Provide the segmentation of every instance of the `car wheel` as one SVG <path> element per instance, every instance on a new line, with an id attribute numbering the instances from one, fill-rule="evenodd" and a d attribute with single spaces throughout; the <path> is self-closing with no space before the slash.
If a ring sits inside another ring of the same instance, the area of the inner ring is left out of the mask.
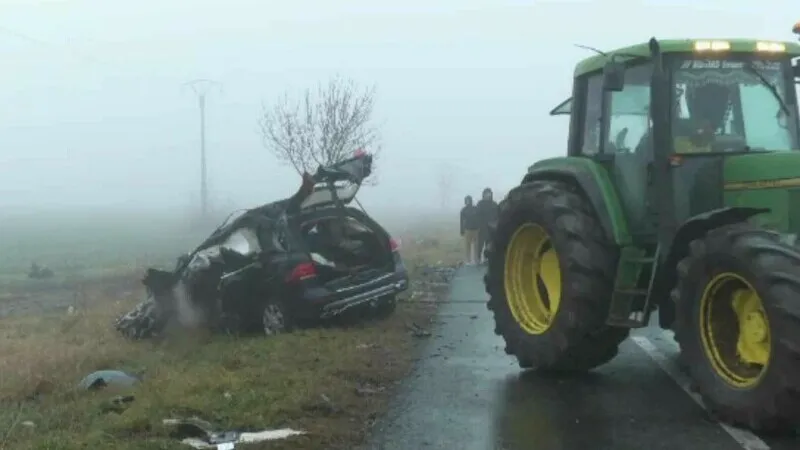
<path id="1" fill-rule="evenodd" d="M 264 306 L 262 313 L 262 328 L 266 336 L 271 336 L 291 331 L 290 321 L 285 307 L 280 302 L 272 301 L 268 301 Z"/>

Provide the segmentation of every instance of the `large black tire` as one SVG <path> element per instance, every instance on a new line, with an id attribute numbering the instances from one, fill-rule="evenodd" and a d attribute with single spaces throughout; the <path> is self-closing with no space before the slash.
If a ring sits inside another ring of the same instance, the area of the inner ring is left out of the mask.
<path id="1" fill-rule="evenodd" d="M 778 432 L 789 431 L 800 423 L 800 301 L 800 253 L 794 248 L 782 243 L 780 235 L 743 223 L 712 230 L 703 237 L 690 243 L 690 254 L 678 264 L 678 284 L 671 294 L 677 310 L 675 333 L 681 349 L 681 364 L 692 379 L 693 387 L 702 398 L 709 411 L 720 420 L 762 432 Z M 734 289 L 748 289 L 755 291 L 765 312 L 769 339 L 757 336 L 770 351 L 766 365 L 744 363 L 735 340 L 739 339 L 739 322 L 730 303 L 718 310 L 724 300 L 732 301 Z M 761 372 L 759 377 L 747 385 L 737 379 L 744 371 Z M 728 339 L 731 343 L 715 345 L 716 353 L 706 349 L 704 342 L 718 342 Z M 729 292 L 720 282 L 725 280 L 732 281 Z M 705 330 L 713 330 L 712 337 Z M 715 321 L 710 325 L 712 315 Z"/>
<path id="2" fill-rule="evenodd" d="M 501 203 L 497 227 L 493 237 L 485 282 L 490 299 L 487 306 L 494 314 L 495 332 L 503 337 L 506 343 L 506 353 L 516 356 L 521 367 L 560 372 L 584 372 L 610 361 L 617 354 L 619 345 L 628 335 L 628 329 L 613 328 L 605 325 L 613 289 L 618 252 L 613 243 L 606 238 L 602 227 L 587 201 L 568 184 L 551 181 L 536 181 L 516 188 Z M 561 276 L 561 296 L 560 305 L 547 330 L 537 335 L 527 330 L 516 320 L 506 294 L 506 254 L 512 238 L 517 230 L 530 224 L 537 225 L 546 232 L 557 255 Z"/>

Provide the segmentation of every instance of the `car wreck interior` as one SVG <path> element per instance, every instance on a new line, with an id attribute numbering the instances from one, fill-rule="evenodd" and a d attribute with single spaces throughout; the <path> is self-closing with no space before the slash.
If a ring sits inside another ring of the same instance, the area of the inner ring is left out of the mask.
<path id="1" fill-rule="evenodd" d="M 370 269 L 391 268 L 392 259 L 390 243 L 379 233 L 373 230 L 367 225 L 350 216 L 329 215 L 304 222 L 301 226 L 301 232 L 319 274 L 323 281 L 329 281 L 347 276 Z"/>

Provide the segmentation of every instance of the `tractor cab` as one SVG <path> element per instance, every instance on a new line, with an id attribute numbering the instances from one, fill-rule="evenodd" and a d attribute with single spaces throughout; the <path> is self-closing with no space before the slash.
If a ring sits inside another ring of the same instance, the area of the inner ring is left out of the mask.
<path id="1" fill-rule="evenodd" d="M 733 39 L 729 40 L 663 40 L 637 45 L 591 57 L 577 64 L 572 98 L 558 105 L 550 115 L 571 115 L 569 156 L 589 157 L 606 167 L 619 189 L 622 206 L 636 240 L 648 244 L 667 243 L 681 222 L 697 214 L 721 207 L 726 204 L 724 186 L 800 176 L 800 125 L 795 84 L 800 75 L 800 45 L 794 43 Z M 785 230 L 791 227 L 788 216 L 771 218 L 773 226 Z M 767 153 L 783 153 L 777 158 L 753 157 Z M 740 204 L 749 206 L 762 200 L 751 197 Z"/>
<path id="2" fill-rule="evenodd" d="M 669 111 L 669 123 L 657 124 L 671 127 L 676 153 L 786 150 L 799 148 L 797 120 L 797 98 L 794 85 L 800 82 L 800 46 L 791 43 L 738 40 L 699 40 L 695 41 L 658 41 L 662 57 L 662 71 L 667 96 L 663 100 L 668 105 L 660 105 Z M 586 154 L 628 152 L 645 147 L 653 124 L 650 112 L 654 61 L 647 45 L 641 44 L 586 59 L 577 66 L 573 96 L 552 109 L 550 115 L 571 115 L 583 124 L 583 130 L 575 129 L 574 153 Z M 599 140 L 601 134 L 605 134 L 606 141 Z"/>
<path id="3" fill-rule="evenodd" d="M 731 153 L 757 151 L 787 151 L 800 148 L 798 140 L 797 101 L 794 86 L 794 67 L 784 43 L 755 42 L 755 51 L 731 52 L 731 43 L 727 41 L 695 41 L 693 53 L 675 53 L 665 55 L 663 60 L 664 96 L 659 107 L 668 111 L 665 122 L 655 124 L 670 130 L 672 146 L 664 150 L 679 154 L 694 153 Z M 615 129 L 609 131 L 613 139 L 611 151 L 653 151 L 650 121 L 652 67 L 644 68 L 635 67 L 635 76 L 625 79 L 624 72 L 612 74 L 614 83 L 605 85 L 612 90 L 611 99 L 612 115 L 618 115 Z M 632 133 L 640 141 L 631 142 L 623 137 Z M 626 102 L 615 108 L 614 100 Z"/>

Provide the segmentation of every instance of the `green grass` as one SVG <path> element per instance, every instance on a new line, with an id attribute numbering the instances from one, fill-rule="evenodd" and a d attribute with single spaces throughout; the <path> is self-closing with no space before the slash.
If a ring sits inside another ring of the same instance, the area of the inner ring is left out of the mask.
<path id="1" fill-rule="evenodd" d="M 288 427 L 305 431 L 310 434 L 255 448 L 348 448 L 361 439 L 371 418 L 383 408 L 389 392 L 363 397 L 357 391 L 361 384 L 389 388 L 406 374 L 412 361 L 415 341 L 406 328 L 410 322 L 425 322 L 433 309 L 405 303 L 392 319 L 353 328 L 309 330 L 268 339 L 258 336 L 243 338 L 211 336 L 198 332 L 157 343 L 124 342 L 108 327 L 112 314 L 88 314 L 61 320 L 46 318 L 4 324 L 0 388 L 0 437 L 0 449 L 57 449 L 102 448 L 129 449 L 182 448 L 161 424 L 163 418 L 197 416 L 223 427 L 247 430 Z M 104 390 L 93 393 L 77 391 L 75 385 L 85 373 L 113 367 L 143 374 L 145 382 L 131 391 L 136 400 L 123 413 L 103 412 L 113 396 L 124 392 Z M 38 393 L 39 400 L 26 400 Z M 34 427 L 21 424 L 30 421 Z"/>
<path id="2" fill-rule="evenodd" d="M 249 446 L 253 449 L 348 449 L 360 442 L 372 421 L 384 410 L 395 383 L 407 374 L 414 360 L 414 350 L 419 340 L 408 331 L 410 323 L 425 327 L 436 308 L 430 303 L 403 302 L 391 319 L 352 327 L 309 330 L 271 338 L 260 337 L 236 338 L 210 335 L 199 330 L 176 335 L 160 342 L 132 342 L 122 339 L 110 326 L 115 316 L 131 307 L 135 299 L 110 298 L 105 294 L 108 280 L 92 263 L 101 260 L 106 267 L 132 269 L 161 253 L 169 260 L 199 241 L 186 236 L 176 240 L 133 238 L 140 226 L 124 231 L 107 231 L 88 255 L 82 253 L 88 241 L 66 231 L 46 250 L 29 243 L 2 246 L 16 249 L 17 255 L 29 256 L 37 250 L 56 261 L 64 255 L 71 261 L 85 261 L 82 276 L 89 280 L 82 287 L 87 300 L 74 315 L 13 316 L 0 321 L 0 449 L 189 449 L 172 438 L 161 423 L 165 418 L 197 415 L 222 427 L 250 430 L 287 427 L 303 430 L 309 434 L 281 441 Z M 403 253 L 414 275 L 421 264 L 454 263 L 460 256 L 460 246 L 449 229 L 439 226 L 406 230 L 402 235 Z M 106 390 L 91 393 L 76 390 L 75 385 L 87 373 L 101 369 L 120 369 L 142 374 L 144 381 L 130 392 L 136 398 L 125 412 L 105 412 L 111 398 L 121 392 Z M 357 389 L 364 385 L 383 388 L 381 392 L 363 396 Z M 191 242 L 171 254 L 172 244 L 184 239 Z M 73 295 L 71 284 L 60 286 L 64 295 Z M 7 267 L 16 267 L 13 259 L 5 255 Z M 156 249 L 150 246 L 154 241 L 165 247 Z"/>

